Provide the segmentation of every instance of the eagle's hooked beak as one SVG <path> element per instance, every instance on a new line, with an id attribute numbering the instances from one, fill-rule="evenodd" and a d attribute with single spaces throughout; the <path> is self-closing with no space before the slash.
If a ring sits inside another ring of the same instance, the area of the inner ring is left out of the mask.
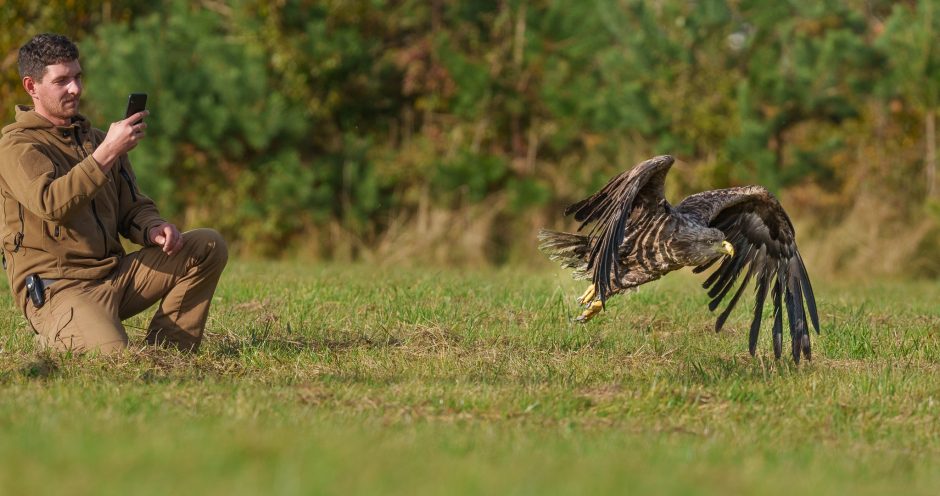
<path id="1" fill-rule="evenodd" d="M 726 254 L 731 257 L 733 257 L 735 252 L 734 253 L 734 248 L 732 244 L 730 242 L 726 241 L 722 241 L 721 246 L 720 252 Z"/>

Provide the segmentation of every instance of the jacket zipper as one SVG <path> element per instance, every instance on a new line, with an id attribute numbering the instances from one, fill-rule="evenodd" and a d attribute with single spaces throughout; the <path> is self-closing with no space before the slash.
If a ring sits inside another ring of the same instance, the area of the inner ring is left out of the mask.
<path id="1" fill-rule="evenodd" d="M 99 217 L 96 207 L 95 201 L 92 199 L 91 204 L 93 215 L 100 230 L 102 234 L 104 241 L 104 254 L 103 258 L 107 258 L 108 253 L 107 238 L 106 232 L 102 222 Z"/>
<path id="2" fill-rule="evenodd" d="M 128 186 L 133 202 L 136 203 L 138 199 L 135 190 L 133 182 L 129 174 L 122 164 L 119 172 L 123 178 L 126 182 Z"/>
<path id="3" fill-rule="evenodd" d="M 102 258 L 107 258 L 108 254 L 108 241 L 107 234 L 97 211 L 95 200 L 92 198 L 91 205 L 93 215 L 102 235 L 104 248 L 104 254 Z M 83 158 L 87 159 L 88 155 L 82 144 L 78 130 L 73 128 L 73 133 L 78 147 Z"/>

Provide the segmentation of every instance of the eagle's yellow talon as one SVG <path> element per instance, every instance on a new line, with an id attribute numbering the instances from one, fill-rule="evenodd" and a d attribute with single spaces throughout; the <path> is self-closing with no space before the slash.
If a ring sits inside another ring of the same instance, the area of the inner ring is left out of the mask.
<path id="1" fill-rule="evenodd" d="M 603 304 L 600 300 L 596 300 L 589 305 L 585 309 L 575 320 L 579 322 L 583 323 L 588 321 L 601 311 Z"/>
<path id="2" fill-rule="evenodd" d="M 593 284 L 587 288 L 587 289 L 577 300 L 580 305 L 588 305 L 595 298 L 596 294 L 596 290 Z"/>

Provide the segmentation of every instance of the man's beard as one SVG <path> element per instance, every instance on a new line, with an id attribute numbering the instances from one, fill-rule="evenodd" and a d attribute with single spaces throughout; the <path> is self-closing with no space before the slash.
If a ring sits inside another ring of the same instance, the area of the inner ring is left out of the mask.
<path id="1" fill-rule="evenodd" d="M 58 116 L 55 116 L 60 118 L 65 119 L 71 118 L 78 115 L 80 99 L 78 98 L 73 98 L 68 100 L 62 101 L 57 109 Z"/>

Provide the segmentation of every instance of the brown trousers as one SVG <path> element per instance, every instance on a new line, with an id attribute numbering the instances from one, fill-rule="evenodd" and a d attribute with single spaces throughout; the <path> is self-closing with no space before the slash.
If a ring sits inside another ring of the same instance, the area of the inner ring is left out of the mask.
<path id="1" fill-rule="evenodd" d="M 147 343 L 162 344 L 195 351 L 200 344 L 211 301 L 219 279 L 227 261 L 227 248 L 220 234 L 210 229 L 197 229 L 183 233 L 184 245 L 180 251 L 169 257 L 158 247 L 146 247 L 121 259 L 117 268 L 106 278 L 99 280 L 60 279 L 49 284 L 45 291 L 46 303 L 38 309 L 27 303 L 26 316 L 36 332 L 37 343 L 41 348 L 50 347 L 60 351 L 84 352 L 96 350 L 102 353 L 110 353 L 127 347 L 129 339 L 121 321 L 144 311 L 156 302 L 160 304 L 148 327 Z"/>

